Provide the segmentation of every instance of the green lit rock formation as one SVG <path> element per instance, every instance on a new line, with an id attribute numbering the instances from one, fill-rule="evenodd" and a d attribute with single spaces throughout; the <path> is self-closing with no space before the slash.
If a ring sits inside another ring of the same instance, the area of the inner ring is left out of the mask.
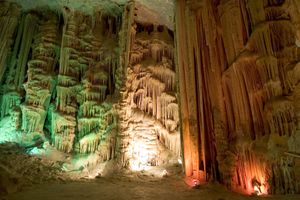
<path id="1" fill-rule="evenodd" d="M 50 143 L 52 147 L 62 152 L 82 155 L 97 154 L 99 162 L 118 158 L 122 166 L 142 171 L 147 166 L 155 166 L 177 161 L 180 156 L 180 140 L 178 107 L 176 95 L 177 88 L 174 55 L 173 34 L 169 24 L 157 24 L 159 18 L 148 19 L 154 12 L 138 3 L 122 1 L 90 1 L 90 5 L 75 1 L 71 4 L 66 1 L 54 1 L 50 3 L 41 1 L 29 4 L 30 1 L 9 1 L 1 3 L 0 19 L 5 28 L 1 30 L 0 39 L 5 42 L 1 44 L 1 78 L 1 101 L 0 142 L 16 142 L 25 146 L 30 146 L 45 142 Z"/>

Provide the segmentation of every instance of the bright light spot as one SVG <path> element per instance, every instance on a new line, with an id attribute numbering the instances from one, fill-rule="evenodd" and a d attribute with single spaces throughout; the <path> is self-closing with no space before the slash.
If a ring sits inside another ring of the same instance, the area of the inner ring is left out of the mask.
<path id="1" fill-rule="evenodd" d="M 253 188 L 252 192 L 257 195 L 267 195 L 268 193 L 266 183 L 265 185 L 264 181 L 259 181 L 263 179 L 261 178 L 262 179 L 257 179 L 254 177 L 251 182 L 252 184 L 252 188 Z"/>
<path id="2" fill-rule="evenodd" d="M 167 170 L 163 170 L 162 175 L 162 177 L 164 177 L 168 176 L 168 174 Z"/>
<path id="3" fill-rule="evenodd" d="M 197 179 L 193 179 L 193 186 L 198 186 L 199 185 L 199 181 Z"/>
<path id="4" fill-rule="evenodd" d="M 145 170 L 146 171 L 150 169 L 153 166 L 152 161 L 154 160 L 155 156 L 156 155 L 154 150 L 145 148 L 146 145 L 142 142 L 138 141 L 140 142 L 135 142 L 132 149 L 132 158 L 130 162 L 130 166 L 131 170 L 136 171 L 141 171 Z"/>
<path id="5" fill-rule="evenodd" d="M 259 187 L 258 186 L 254 186 L 254 190 L 257 195 L 261 195 L 262 194 Z"/>
<path id="6" fill-rule="evenodd" d="M 40 149 L 36 147 L 32 148 L 28 153 L 30 155 L 41 155 L 42 154 L 44 150 Z"/>
<path id="7" fill-rule="evenodd" d="M 182 160 L 180 159 L 178 159 L 178 162 L 181 166 L 182 164 Z"/>
<path id="8" fill-rule="evenodd" d="M 88 178 L 90 179 L 94 179 L 96 177 L 92 175 L 89 175 Z"/>

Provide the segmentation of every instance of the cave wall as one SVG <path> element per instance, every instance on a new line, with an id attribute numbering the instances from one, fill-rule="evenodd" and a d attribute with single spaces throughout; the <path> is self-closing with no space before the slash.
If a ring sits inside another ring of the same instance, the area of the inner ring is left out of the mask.
<path id="1" fill-rule="evenodd" d="M 1 43 L 3 51 L 1 64 L 1 120 L 10 122 L 11 128 L 2 126 L 2 133 L 10 135 L 16 134 L 22 137 L 15 139 L 22 143 L 22 139 L 32 135 L 32 139 L 39 137 L 43 139 L 47 138 L 54 147 L 64 152 L 89 153 L 99 152 L 105 160 L 113 158 L 115 149 L 117 128 L 116 123 L 116 115 L 113 106 L 116 102 L 113 96 L 120 83 L 119 70 L 118 35 L 121 26 L 120 15 L 111 15 L 100 9 L 95 9 L 92 15 L 76 10 L 65 7 L 58 13 L 46 8 L 39 8 L 23 12 L 22 8 L 12 3 L 4 2 L 0 4 L 2 13 L 1 17 L 2 23 L 6 27 L 2 30 L 1 39 L 8 42 Z"/>
<path id="2" fill-rule="evenodd" d="M 99 6 L 91 12 L 85 12 L 66 6 L 56 10 L 41 8 L 24 10 L 15 3 L 0 2 L 0 23 L 3 27 L 0 31 L 0 103 L 1 107 L 0 135 L 8 141 L 18 141 L 22 143 L 40 138 L 47 140 L 57 149 L 64 152 L 85 154 L 98 153 L 103 161 L 117 157 L 124 167 L 141 170 L 148 166 L 154 166 L 177 161 L 181 154 L 180 133 L 181 128 L 185 171 L 186 175 L 203 181 L 218 180 L 233 190 L 245 193 L 271 193 L 282 194 L 299 192 L 300 122 L 299 50 L 300 42 L 300 2 L 293 0 L 178 0 L 176 4 L 175 47 L 173 31 L 167 26 L 158 24 L 159 18 L 143 20 L 150 11 L 141 7 L 133 1 L 116 13 L 106 12 Z"/>
<path id="3" fill-rule="evenodd" d="M 121 161 L 123 165 L 135 170 L 143 169 L 149 165 L 154 166 L 171 163 L 176 163 L 180 155 L 181 149 L 180 142 L 179 121 L 178 104 L 176 95 L 177 91 L 176 75 L 174 55 L 174 43 L 173 32 L 167 26 L 159 25 L 152 23 L 139 21 L 138 15 L 140 7 L 133 2 L 127 6 L 127 10 L 125 14 L 124 26 L 129 26 L 128 31 L 124 37 L 130 39 L 123 45 L 125 55 L 123 61 L 125 68 L 125 81 L 121 91 L 121 99 L 119 113 L 119 122 L 120 135 L 119 144 L 120 148 L 119 152 Z"/>
<path id="4" fill-rule="evenodd" d="M 189 0 L 178 0 L 176 7 L 176 38 L 178 65 L 180 85 L 180 102 L 181 108 L 185 169 L 186 175 L 205 181 L 212 180 L 219 180 L 233 190 L 249 194 L 254 193 L 292 193 L 299 192 L 299 139 L 300 135 L 299 126 L 299 80 L 300 76 L 299 71 L 299 6 L 298 1 L 282 0 L 225 0 L 203 1 Z"/>
<path id="5" fill-rule="evenodd" d="M 97 154 L 101 158 L 100 162 L 115 159 L 123 166 L 135 170 L 143 170 L 147 167 L 178 162 L 181 150 L 180 141 L 178 103 L 177 98 L 177 89 L 174 54 L 174 37 L 173 32 L 168 26 L 157 24 L 157 18 L 144 20 L 143 11 L 154 12 L 133 1 L 121 6 L 111 2 L 108 9 L 104 6 L 97 6 L 88 12 L 73 7 L 63 6 L 56 10 L 49 6 L 29 8 L 24 8 L 14 3 L 0 2 L 1 25 L 5 26 L 1 31 L 1 52 L 0 69 L 1 94 L 0 142 L 16 142 L 25 146 L 39 145 L 43 141 L 47 141 L 56 149 L 65 153 L 78 154 Z"/>

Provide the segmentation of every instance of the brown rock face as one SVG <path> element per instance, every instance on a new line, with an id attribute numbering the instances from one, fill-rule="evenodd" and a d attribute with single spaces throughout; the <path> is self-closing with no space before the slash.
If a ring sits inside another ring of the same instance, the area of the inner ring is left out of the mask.
<path id="1" fill-rule="evenodd" d="M 300 58 L 298 46 L 298 34 L 299 14 L 297 1 L 273 1 L 269 0 L 259 1 L 251 0 L 247 1 L 241 0 L 214 1 L 204 0 L 200 2 L 180 0 L 177 4 L 176 17 L 178 64 L 180 79 L 181 110 L 186 174 L 201 179 L 218 179 L 233 189 L 247 193 L 292 193 L 299 192 L 299 180 L 297 167 L 299 166 L 299 133 L 299 82 L 298 63 Z"/>

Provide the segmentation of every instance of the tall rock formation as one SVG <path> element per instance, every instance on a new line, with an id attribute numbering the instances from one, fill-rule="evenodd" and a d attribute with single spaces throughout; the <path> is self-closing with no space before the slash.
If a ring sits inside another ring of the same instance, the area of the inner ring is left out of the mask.
<path id="1" fill-rule="evenodd" d="M 39 7 L 25 8 L 13 3 L 0 2 L 0 23 L 6 28 L 2 30 L 0 37 L 5 42 L 1 43 L 0 71 L 1 89 L 0 142 L 7 141 L 12 141 L 24 144 L 29 141 L 49 141 L 52 146 L 61 151 L 74 154 L 96 154 L 101 158 L 100 162 L 114 159 L 118 156 L 122 166 L 141 170 L 147 167 L 176 162 L 181 150 L 180 141 L 178 104 L 176 94 L 177 88 L 174 58 L 173 32 L 166 26 L 157 24 L 157 19 L 144 21 L 145 17 L 143 11 L 153 14 L 154 12 L 132 2 L 122 6 L 114 2 L 99 2 L 99 6 L 88 5 L 82 9 L 61 0 L 64 6 L 50 4 L 46 7 Z"/>
<path id="2" fill-rule="evenodd" d="M 1 25 L 5 26 L 1 35 L 3 41 L 1 48 L 1 97 L 1 137 L 8 140 L 23 143 L 23 139 L 30 137 L 35 141 L 39 137 L 50 142 L 56 149 L 69 153 L 73 152 L 84 154 L 97 152 L 105 161 L 115 157 L 117 126 L 117 113 L 113 110 L 117 102 L 118 86 L 122 80 L 120 80 L 122 70 L 119 62 L 118 39 L 121 26 L 121 12 L 110 12 L 100 7 L 96 9 L 91 13 L 87 13 L 68 7 L 61 8 L 61 14 L 53 11 L 48 8 L 36 8 L 29 10 L 25 10 L 13 3 L 1 2 Z M 117 5 L 113 5 L 117 11 L 121 9 Z M 2 126 L 8 121 L 7 125 Z"/>
<path id="3" fill-rule="evenodd" d="M 129 26 L 128 31 L 125 33 L 128 40 L 124 47 L 126 47 L 124 60 L 126 77 L 124 86 L 121 90 L 122 98 L 120 105 L 120 136 L 119 140 L 120 146 L 120 158 L 123 165 L 135 170 L 141 170 L 149 166 L 155 166 L 175 161 L 179 158 L 181 149 L 180 145 L 179 122 L 178 104 L 176 96 L 176 77 L 174 59 L 174 50 L 172 32 L 166 26 L 143 22 L 139 21 L 136 13 L 140 8 L 133 3 L 128 5 L 125 15 L 124 26 Z"/>
<path id="4" fill-rule="evenodd" d="M 300 164 L 298 151 L 299 142 L 298 91 L 300 74 L 297 66 L 299 61 L 298 32 L 298 19 L 297 1 L 255 0 L 243 0 L 189 1 L 181 0 L 177 2 L 176 21 L 178 66 L 180 77 L 180 92 L 184 150 L 186 174 L 201 179 L 218 179 L 234 190 L 249 193 L 292 193 L 299 192 L 299 178 L 297 168 Z"/>

